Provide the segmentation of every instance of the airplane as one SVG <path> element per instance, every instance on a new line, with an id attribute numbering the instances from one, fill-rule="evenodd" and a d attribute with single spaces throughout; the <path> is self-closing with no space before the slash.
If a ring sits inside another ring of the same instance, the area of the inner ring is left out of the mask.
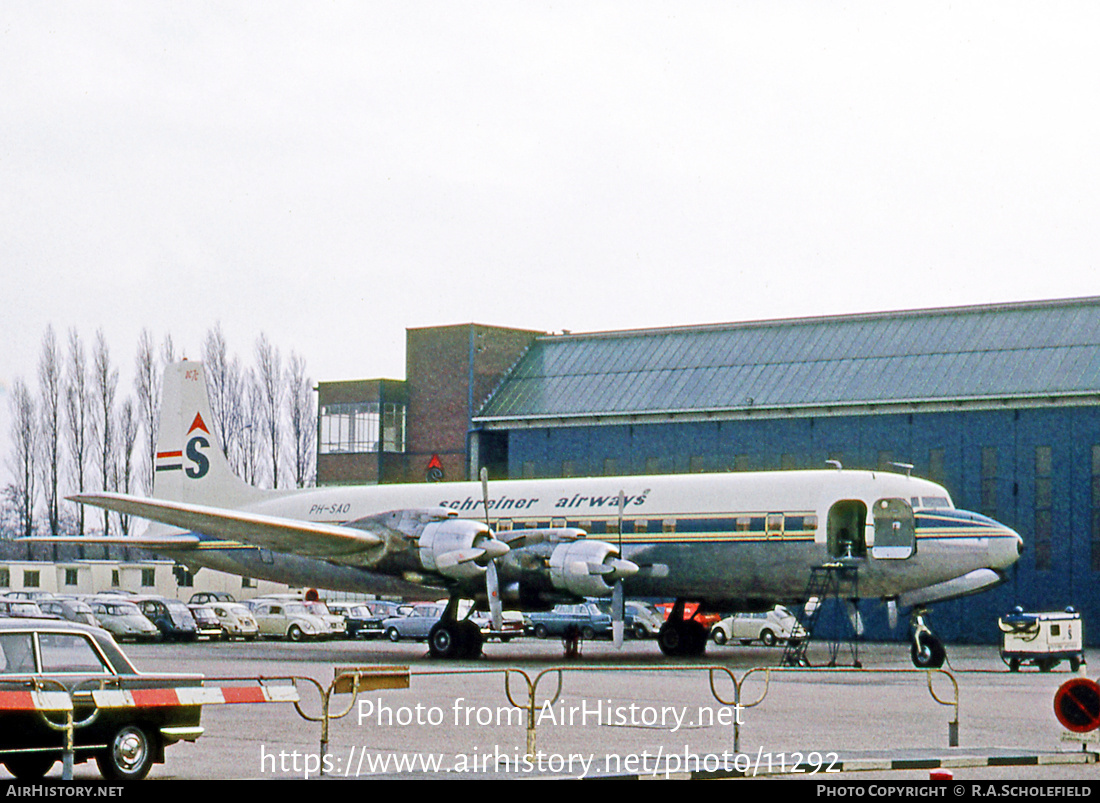
<path id="1" fill-rule="evenodd" d="M 472 600 L 499 624 L 502 609 L 539 610 L 589 597 L 612 598 L 617 642 L 621 643 L 623 597 L 673 597 L 677 602 L 657 638 L 661 651 L 670 656 L 703 655 L 708 635 L 703 624 L 682 614 L 685 603 L 699 603 L 698 612 L 770 610 L 776 604 L 803 604 L 812 567 L 845 565 L 858 573 L 858 598 L 884 600 L 895 622 L 897 606 L 912 608 L 912 662 L 919 667 L 942 666 L 947 652 L 925 621 L 928 604 L 978 592 L 1001 583 L 1024 548 L 1018 533 L 986 516 L 956 509 L 946 488 L 909 473 L 831 469 L 814 470 L 516 480 L 477 482 L 325 487 L 270 491 L 252 487 L 234 475 L 215 438 L 202 363 L 185 361 L 166 367 L 152 498 L 110 492 L 80 494 L 72 500 L 153 521 L 144 537 L 107 537 L 99 541 L 147 548 L 196 570 L 203 567 L 292 585 L 432 600 L 445 593 L 450 603 L 429 636 L 429 653 L 438 659 L 479 657 L 482 638 L 476 624 L 457 615 L 460 600 Z"/>

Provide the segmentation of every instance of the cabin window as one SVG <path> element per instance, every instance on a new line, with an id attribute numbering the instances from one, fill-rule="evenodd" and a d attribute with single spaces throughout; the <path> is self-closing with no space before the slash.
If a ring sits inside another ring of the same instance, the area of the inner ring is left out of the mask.
<path id="1" fill-rule="evenodd" d="M 778 538 L 782 537 L 784 528 L 784 515 L 781 513 L 768 513 L 766 520 L 766 536 L 769 538 Z"/>

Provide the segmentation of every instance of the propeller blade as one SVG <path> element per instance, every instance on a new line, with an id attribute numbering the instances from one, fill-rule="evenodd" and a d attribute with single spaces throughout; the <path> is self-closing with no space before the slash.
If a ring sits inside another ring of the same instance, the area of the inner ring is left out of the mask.
<path id="1" fill-rule="evenodd" d="M 850 600 L 846 602 L 849 617 L 853 630 L 857 636 L 862 636 L 864 632 L 864 628 L 862 618 L 858 608 L 856 604 Z"/>
<path id="2" fill-rule="evenodd" d="M 613 589 L 612 602 L 612 618 L 613 640 L 614 645 L 617 649 L 622 647 L 624 638 L 625 603 L 623 585 L 622 579 L 616 581 Z"/>
<path id="3" fill-rule="evenodd" d="M 493 629 L 497 631 L 501 630 L 503 626 L 503 616 L 502 603 L 499 591 L 499 580 L 495 562 L 491 561 L 487 566 L 486 575 L 486 586 L 491 618 Z"/>

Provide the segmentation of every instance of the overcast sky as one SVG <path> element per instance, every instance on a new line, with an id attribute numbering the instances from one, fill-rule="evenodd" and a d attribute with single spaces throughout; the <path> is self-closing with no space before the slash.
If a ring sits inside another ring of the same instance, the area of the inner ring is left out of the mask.
<path id="1" fill-rule="evenodd" d="M 0 357 L 0 443 L 7 442 L 7 387 L 20 375 L 33 386 L 44 327 L 79 330 L 89 345 L 102 327 L 128 393 L 141 328 L 197 358 L 205 332 L 220 321 L 231 349 L 249 362 L 258 333 L 305 356 L 315 381 L 403 375 L 405 327 L 474 322 L 544 330 L 632 328 L 1100 294 L 1100 3 L 1090 2 L 552 2 L 54 2 L 0 1 L 0 217 L 3 341 Z"/>

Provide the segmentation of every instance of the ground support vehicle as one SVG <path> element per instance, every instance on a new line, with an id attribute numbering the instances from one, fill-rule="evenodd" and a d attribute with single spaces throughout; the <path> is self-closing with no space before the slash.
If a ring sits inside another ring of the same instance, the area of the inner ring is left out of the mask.
<path id="1" fill-rule="evenodd" d="M 1072 671 L 1076 672 L 1085 661 L 1083 649 L 1083 628 L 1080 614 L 1071 607 L 1062 612 L 1026 613 L 1018 606 L 1014 612 L 998 619 L 998 626 L 1002 633 L 1001 657 L 1012 672 L 1018 671 L 1022 664 L 1031 663 L 1046 673 L 1064 660 L 1068 661 Z"/>
<path id="2" fill-rule="evenodd" d="M 154 763 L 163 763 L 165 747 L 182 740 L 193 741 L 202 734 L 200 704 L 162 704 L 146 707 L 96 707 L 91 694 L 105 690 L 134 692 L 145 689 L 201 687 L 204 676 L 196 674 L 145 674 L 137 671 L 106 630 L 61 620 L 52 621 L 0 619 L 0 762 L 19 779 L 42 778 L 63 754 L 64 734 L 46 724 L 47 715 L 56 723 L 64 723 L 58 698 L 71 708 L 75 725 L 73 762 L 80 763 L 94 758 L 102 774 L 110 780 L 135 780 L 144 778 Z"/>

